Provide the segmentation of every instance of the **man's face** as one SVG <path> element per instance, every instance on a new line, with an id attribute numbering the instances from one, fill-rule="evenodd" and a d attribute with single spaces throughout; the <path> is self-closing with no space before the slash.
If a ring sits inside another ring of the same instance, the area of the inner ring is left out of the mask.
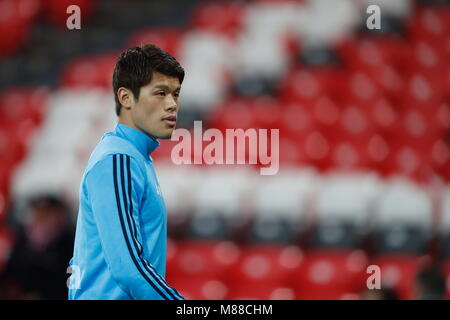
<path id="1" fill-rule="evenodd" d="M 179 79 L 175 77 L 171 77 L 155 72 L 151 82 L 140 89 L 139 100 L 133 97 L 131 107 L 131 119 L 135 128 L 149 135 L 154 138 L 163 139 L 170 139 L 172 133 L 175 128 L 177 114 L 179 107 L 178 99 L 180 91 L 180 84 Z"/>

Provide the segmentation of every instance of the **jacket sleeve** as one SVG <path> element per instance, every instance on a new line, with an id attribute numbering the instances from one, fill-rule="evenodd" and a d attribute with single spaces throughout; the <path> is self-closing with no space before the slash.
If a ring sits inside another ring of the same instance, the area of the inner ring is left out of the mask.
<path id="1" fill-rule="evenodd" d="M 117 281 L 118 285 L 134 299 L 182 300 L 183 298 L 176 290 L 168 286 L 165 280 L 145 258 L 151 255 L 144 253 L 145 249 L 143 245 L 139 214 L 139 210 L 145 186 L 145 174 L 134 158 L 123 154 L 109 155 L 95 164 L 86 175 L 86 185 L 88 197 L 98 231 L 104 255 L 113 278 Z"/>

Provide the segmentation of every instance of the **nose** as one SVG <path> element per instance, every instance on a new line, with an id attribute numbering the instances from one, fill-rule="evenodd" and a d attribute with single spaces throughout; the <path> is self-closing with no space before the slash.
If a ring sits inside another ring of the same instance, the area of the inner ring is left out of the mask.
<path id="1" fill-rule="evenodd" d="M 171 112 L 177 109 L 178 104 L 177 102 L 172 95 L 168 95 L 167 98 L 168 96 L 166 103 L 166 108 L 165 106 L 166 111 L 170 111 Z"/>

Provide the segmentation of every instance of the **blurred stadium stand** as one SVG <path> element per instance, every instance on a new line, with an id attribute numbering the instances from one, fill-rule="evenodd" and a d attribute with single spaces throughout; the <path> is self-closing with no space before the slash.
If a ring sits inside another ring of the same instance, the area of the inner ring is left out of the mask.
<path id="1" fill-rule="evenodd" d="M 11 225 L 23 223 L 26 203 L 38 194 L 51 194 L 69 201 L 76 213 L 79 184 L 87 158 L 103 133 L 112 129 L 116 121 L 111 83 L 112 68 L 121 49 L 142 43 L 153 43 L 173 53 L 186 69 L 179 126 L 192 128 L 194 120 L 204 120 L 204 128 L 280 128 L 280 172 L 273 176 L 259 176 L 259 166 L 174 166 L 169 157 L 174 142 L 165 141 L 155 153 L 157 171 L 168 208 L 169 228 L 167 279 L 189 299 L 361 299 L 366 288 L 367 266 L 375 264 L 381 267 L 383 288 L 392 288 L 400 299 L 417 299 L 416 276 L 431 263 L 438 263 L 446 280 L 446 298 L 450 299 L 450 2 L 443 0 L 339 0 L 158 1 L 92 0 L 0 0 L 0 151 L 0 273 L 15 242 Z M 66 30 L 67 5 L 79 4 L 82 14 L 82 30 Z M 381 30 L 369 30 L 365 27 L 366 9 L 371 3 L 381 6 Z"/>

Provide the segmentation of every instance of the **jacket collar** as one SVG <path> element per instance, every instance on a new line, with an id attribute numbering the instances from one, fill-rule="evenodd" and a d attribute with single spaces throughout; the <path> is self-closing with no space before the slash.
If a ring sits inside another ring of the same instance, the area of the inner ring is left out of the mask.
<path id="1" fill-rule="evenodd" d="M 129 141 L 146 157 L 150 156 L 153 151 L 160 145 L 160 142 L 150 137 L 144 133 L 136 129 L 130 127 L 126 125 L 118 123 L 115 128 L 113 132 L 118 136 L 123 138 Z"/>

